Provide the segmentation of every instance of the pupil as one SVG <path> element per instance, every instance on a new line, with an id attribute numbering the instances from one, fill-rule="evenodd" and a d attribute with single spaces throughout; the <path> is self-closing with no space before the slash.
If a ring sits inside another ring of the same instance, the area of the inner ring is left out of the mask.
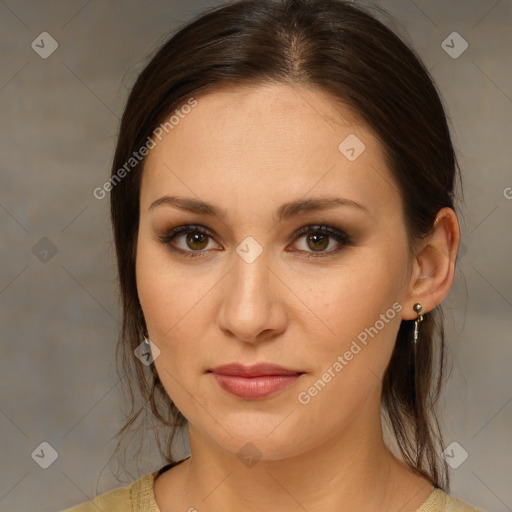
<path id="1" fill-rule="evenodd" d="M 207 242 L 206 238 L 203 234 L 199 233 L 197 233 L 188 236 L 187 243 L 189 243 L 189 247 L 193 248 L 200 249 L 204 248 L 206 246 L 205 241 Z M 194 244 L 199 244 L 200 246 L 201 247 L 193 247 Z M 201 242 L 201 241 L 203 242 L 201 246 Z"/>
<path id="2" fill-rule="evenodd" d="M 325 249 L 325 248 L 328 244 L 329 243 L 324 243 L 328 241 L 328 237 L 326 235 L 318 234 L 313 234 L 308 237 L 308 242 L 313 240 L 314 246 L 310 248 L 316 250 L 321 249 Z M 318 244 L 318 242 L 320 238 L 320 242 L 325 242 L 322 244 Z"/>

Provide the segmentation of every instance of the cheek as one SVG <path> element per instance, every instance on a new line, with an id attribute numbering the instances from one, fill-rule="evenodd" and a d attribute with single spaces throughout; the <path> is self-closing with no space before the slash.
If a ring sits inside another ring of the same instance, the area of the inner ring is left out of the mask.
<path id="1" fill-rule="evenodd" d="M 145 240 L 142 235 L 138 247 L 136 265 L 136 276 L 138 293 L 150 337 L 160 350 L 160 355 L 155 362 L 158 371 L 164 367 L 174 373 L 176 367 L 185 367 L 198 359 L 198 354 L 204 355 L 206 346 L 201 346 L 201 341 L 204 337 L 205 326 L 211 325 L 212 320 L 208 313 L 213 307 L 211 302 L 212 288 L 218 280 L 207 269 L 191 271 L 173 263 L 170 256 L 153 242 Z"/>
<path id="2" fill-rule="evenodd" d="M 326 281 L 321 292 L 311 296 L 314 303 L 311 307 L 329 328 L 330 335 L 320 336 L 313 329 L 307 334 L 308 348 L 304 352 L 314 368 L 313 373 L 297 391 L 303 394 L 298 399 L 301 408 L 309 418 L 325 416 L 325 410 L 334 411 L 327 423 L 338 428 L 358 414 L 365 402 L 371 397 L 377 401 L 382 378 L 391 356 L 400 322 L 399 281 L 400 272 L 382 271 L 383 266 L 368 267 L 362 262 L 345 268 L 334 275 L 332 280 Z"/>
<path id="3" fill-rule="evenodd" d="M 311 307 L 319 316 L 334 332 L 336 337 L 344 340 L 355 337 L 366 328 L 371 326 L 396 303 L 402 299 L 404 279 L 403 266 L 407 262 L 395 254 L 394 263 L 390 265 L 386 258 L 379 259 L 362 257 L 338 269 L 330 270 L 329 275 L 320 278 L 303 288 L 303 295 L 307 297 Z M 394 320 L 396 311 L 396 306 L 387 316 Z"/>
<path id="4" fill-rule="evenodd" d="M 201 287 L 191 283 L 189 278 L 185 278 L 183 274 L 172 269 L 171 265 L 162 260 L 161 251 L 152 250 L 149 244 L 141 244 L 137 256 L 136 272 L 138 292 L 150 338 L 160 351 L 154 362 L 157 373 L 167 393 L 182 412 L 188 412 L 187 402 L 191 398 L 185 390 L 192 387 L 187 378 L 188 370 L 196 364 L 201 350 L 199 343 L 201 335 L 193 330 L 199 328 L 195 323 L 187 321 L 202 304 L 197 296 Z"/>
<path id="5" fill-rule="evenodd" d="M 179 267 L 172 264 L 170 256 L 143 232 L 139 238 L 136 262 L 136 277 L 138 294 L 150 333 L 156 338 L 161 338 L 163 334 L 170 332 L 186 314 L 199 294 L 202 287 L 200 279 L 191 282 L 188 274 L 179 271 Z"/>
<path id="6" fill-rule="evenodd" d="M 361 400 L 373 388 L 378 385 L 391 356 L 401 320 L 402 300 L 406 275 L 407 251 L 396 244 L 378 252 L 369 249 L 341 267 L 330 269 L 330 279 L 319 277 L 302 291 L 311 297 L 311 308 L 328 328 L 322 329 L 326 336 L 318 336 L 318 333 L 310 332 L 308 336 L 309 344 L 308 352 L 312 361 L 316 361 L 316 379 L 330 369 L 337 375 L 328 386 L 334 392 L 323 395 L 326 401 L 336 396 L 335 390 L 351 389 L 351 396 L 343 398 L 351 402 Z M 338 373 L 333 367 L 338 360 Z M 339 363 L 338 356 L 342 356 L 343 362 Z"/>

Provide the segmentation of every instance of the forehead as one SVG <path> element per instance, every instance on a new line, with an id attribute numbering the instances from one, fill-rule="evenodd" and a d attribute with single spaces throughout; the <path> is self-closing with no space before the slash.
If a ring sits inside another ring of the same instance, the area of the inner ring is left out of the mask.
<path id="1" fill-rule="evenodd" d="M 362 202 L 365 196 L 371 196 L 372 204 L 388 201 L 391 193 L 396 203 L 396 187 L 386 166 L 382 147 L 376 136 L 353 111 L 323 91 L 302 86 L 277 84 L 252 87 L 233 87 L 198 96 L 194 108 L 182 112 L 178 122 L 155 139 L 157 145 L 147 156 L 143 173 L 142 200 L 147 202 L 159 192 L 195 194 L 225 201 L 237 201 L 246 206 L 274 198 L 281 203 L 284 196 L 296 198 L 309 192 L 321 195 L 335 189 L 351 199 Z"/>
<path id="2" fill-rule="evenodd" d="M 200 140 L 203 149 L 214 150 L 219 139 L 231 149 L 245 151 L 259 148 L 260 143 L 264 144 L 265 149 L 286 149 L 289 145 L 308 150 L 327 135 L 331 135 L 324 143 L 335 142 L 337 138 L 345 133 L 356 131 L 365 136 L 373 136 L 370 130 L 353 110 L 321 89 L 296 85 L 274 84 L 273 85 L 233 86 L 208 93 L 197 98 L 197 105 L 180 119 L 174 118 L 178 122 L 171 130 L 174 136 L 180 138 L 182 143 L 189 143 L 191 137 Z"/>

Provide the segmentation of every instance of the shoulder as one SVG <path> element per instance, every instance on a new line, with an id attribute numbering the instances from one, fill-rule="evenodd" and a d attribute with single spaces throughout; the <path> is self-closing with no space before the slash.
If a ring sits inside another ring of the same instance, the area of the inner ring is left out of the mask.
<path id="1" fill-rule="evenodd" d="M 159 512 L 158 508 L 154 500 L 153 485 L 154 480 L 158 471 L 144 475 L 130 485 L 126 487 L 117 488 L 102 494 L 91 500 L 65 510 L 64 512 L 97 512 L 100 510 L 105 512 L 116 511 L 129 511 L 133 510 L 139 512 Z"/>
<path id="2" fill-rule="evenodd" d="M 418 512 L 485 512 L 457 497 L 446 493 L 443 489 L 436 488 L 430 495 L 417 511 Z"/>
<path id="3" fill-rule="evenodd" d="M 479 509 L 463 500 L 457 497 L 451 495 L 447 495 L 446 499 L 445 510 L 447 512 L 484 512 L 480 509 Z"/>

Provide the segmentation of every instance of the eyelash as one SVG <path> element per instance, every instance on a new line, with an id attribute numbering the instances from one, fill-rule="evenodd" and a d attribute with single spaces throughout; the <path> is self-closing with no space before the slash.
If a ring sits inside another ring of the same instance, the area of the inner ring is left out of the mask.
<path id="1" fill-rule="evenodd" d="M 344 246 L 349 246 L 353 245 L 352 239 L 344 232 L 338 229 L 323 225 L 309 225 L 303 227 L 294 234 L 294 242 L 296 242 L 299 238 L 305 234 L 311 233 L 325 235 L 331 237 L 343 246 L 328 252 L 321 251 L 317 253 L 308 251 L 298 251 L 307 253 L 309 258 L 313 258 L 326 257 L 335 254 L 342 250 Z M 184 251 L 173 246 L 170 242 L 175 238 L 181 234 L 198 233 L 209 237 L 213 239 L 213 237 L 209 231 L 200 225 L 184 225 L 175 228 L 162 235 L 158 236 L 159 241 L 163 244 L 168 246 L 170 250 L 186 257 L 204 257 L 205 250 L 194 251 L 190 250 Z"/>

